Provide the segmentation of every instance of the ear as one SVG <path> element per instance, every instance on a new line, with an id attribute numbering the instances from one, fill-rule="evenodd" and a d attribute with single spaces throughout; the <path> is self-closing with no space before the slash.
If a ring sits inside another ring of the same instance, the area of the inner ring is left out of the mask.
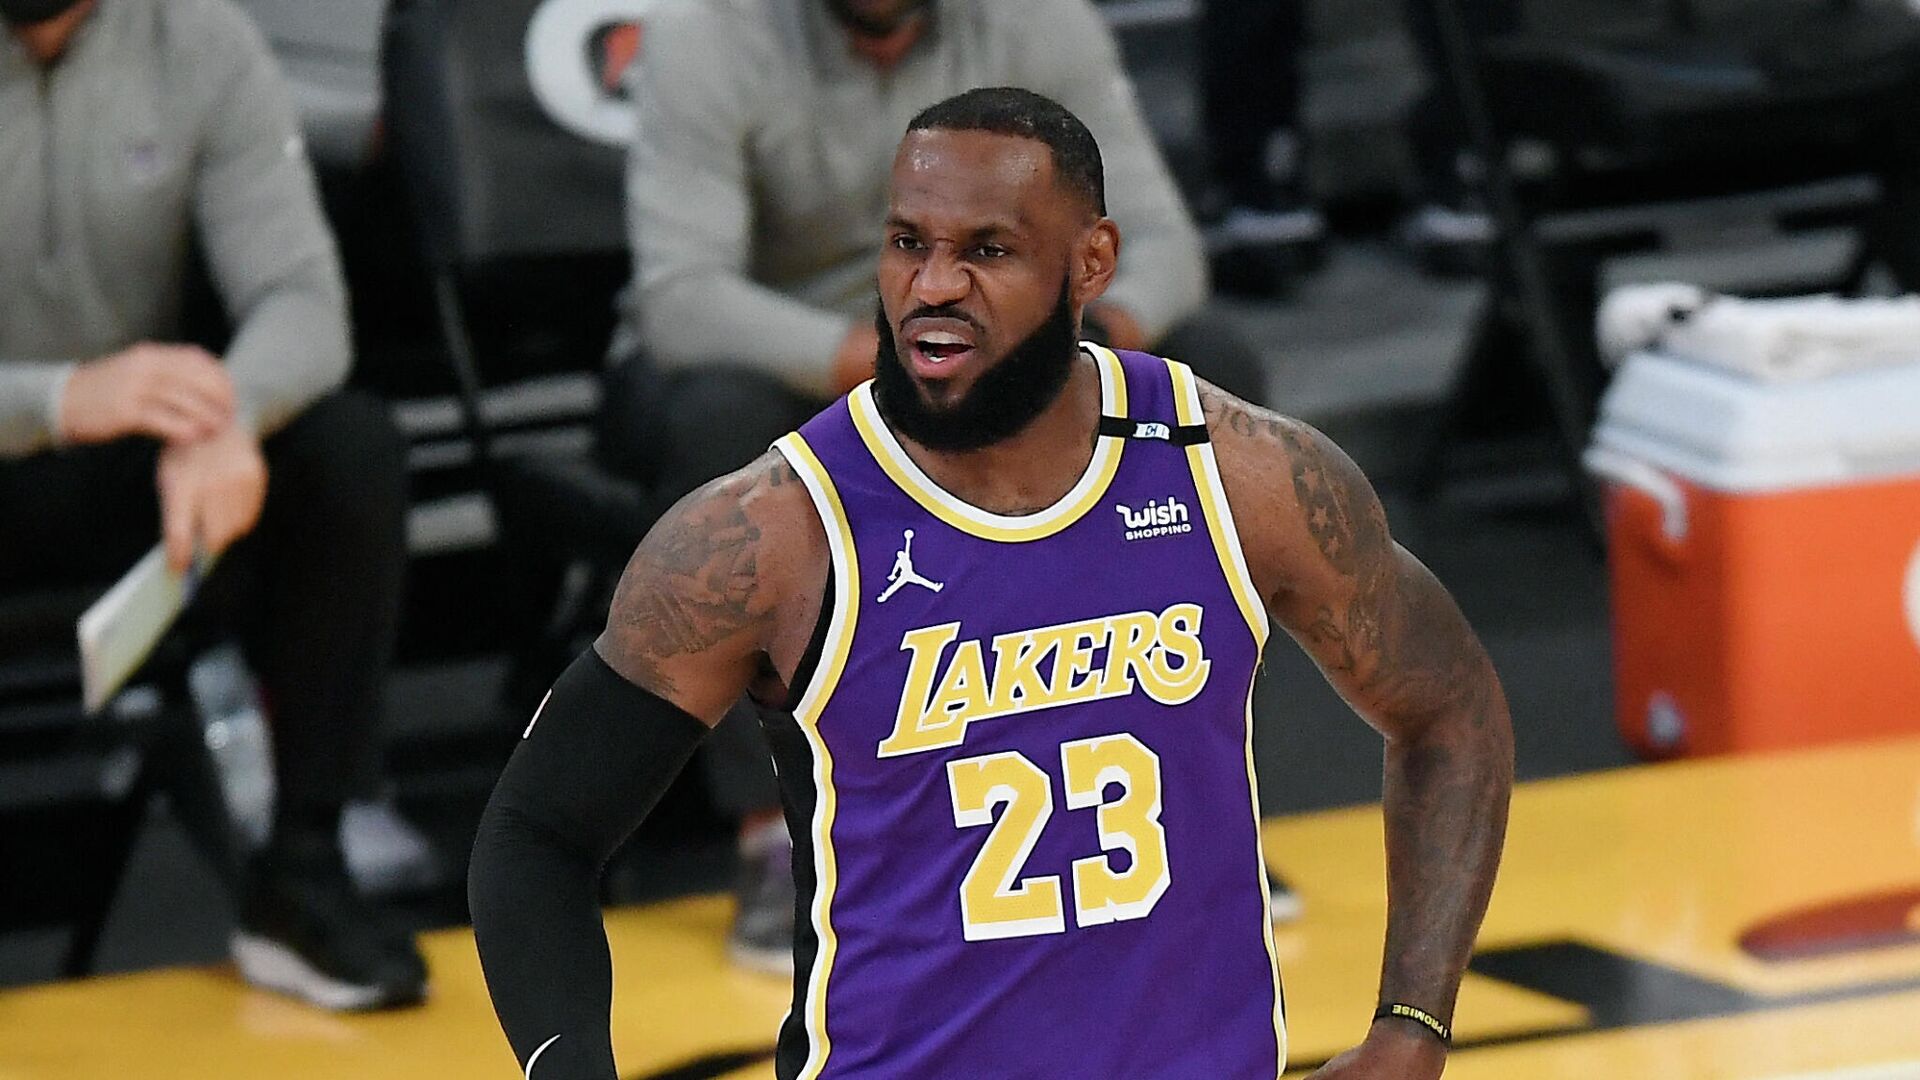
<path id="1" fill-rule="evenodd" d="M 1084 231 L 1076 244 L 1072 275 L 1072 301 L 1077 309 L 1082 309 L 1101 297 L 1109 286 L 1117 269 L 1122 237 L 1117 225 L 1109 218 L 1102 217 Z"/>

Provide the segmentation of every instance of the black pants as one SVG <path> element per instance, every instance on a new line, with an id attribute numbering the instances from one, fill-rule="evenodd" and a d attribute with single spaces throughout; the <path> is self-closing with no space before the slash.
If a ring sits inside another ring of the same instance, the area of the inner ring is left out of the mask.
<path id="1" fill-rule="evenodd" d="M 640 358 L 621 363 L 609 376 L 600 450 L 606 464 L 649 485 L 665 500 L 674 499 L 716 477 L 745 466 L 767 450 L 772 442 L 803 424 L 828 403 L 799 393 L 770 375 L 742 367 L 721 365 L 661 373 Z M 720 724 L 699 753 L 711 795 L 721 812 L 737 817 L 779 808 L 778 790 L 754 705 L 743 700 Z M 1163 338 L 1154 351 L 1190 364 L 1197 374 L 1230 393 L 1256 403 L 1265 399 L 1265 377 L 1259 358 L 1235 331 L 1203 318 L 1181 324 Z"/>
<path id="2" fill-rule="evenodd" d="M 1268 170 L 1267 152 L 1273 136 L 1280 131 L 1299 132 L 1302 91 L 1301 67 L 1305 48 L 1305 0 L 1205 0 L 1201 15 L 1200 89 L 1213 177 L 1237 205 L 1259 205 L 1277 180 Z"/>
<path id="3" fill-rule="evenodd" d="M 1456 91 L 1456 76 L 1445 53 L 1435 0 L 1407 0 L 1404 7 L 1408 30 L 1424 67 L 1427 80 L 1426 92 L 1409 117 L 1408 134 L 1423 195 L 1431 199 L 1454 200 L 1463 188 L 1457 159 L 1470 142 L 1464 108 Z M 1521 0 L 1454 0 L 1466 33 L 1473 42 L 1519 30 L 1522 20 Z"/>
<path id="4" fill-rule="evenodd" d="M 1236 202 L 1253 205 L 1274 181 L 1267 173 L 1267 146 L 1277 131 L 1301 131 L 1302 57 L 1306 51 L 1306 0 L 1207 0 L 1200 16 L 1200 93 L 1214 178 Z M 1407 132 L 1423 197 L 1451 201 L 1461 190 L 1456 160 L 1467 145 L 1467 122 L 1453 88 L 1453 70 L 1440 45 L 1440 23 L 1432 0 L 1404 0 L 1407 32 L 1427 72 L 1427 92 L 1408 117 Z M 1457 0 L 1469 36 L 1483 38 L 1520 29 L 1522 0 Z"/>
<path id="5" fill-rule="evenodd" d="M 192 615 L 224 621 L 236 631 L 263 686 L 274 737 L 277 781 L 282 806 L 328 808 L 369 792 L 379 779 L 378 727 L 384 686 L 398 625 L 405 558 L 405 446 L 382 405 L 368 397 L 344 392 L 322 399 L 263 444 L 270 477 L 260 524 L 221 560 Z M 149 440 L 131 439 L 0 462 L 0 591 L 111 581 L 158 541 L 157 445 Z"/>
<path id="6" fill-rule="evenodd" d="M 1238 203 L 1254 204 L 1271 183 L 1265 157 L 1272 136 L 1279 131 L 1301 129 L 1302 59 L 1306 45 L 1305 0 L 1207 0 L 1202 10 L 1202 104 L 1214 177 Z M 1453 86 L 1454 75 L 1442 50 L 1435 0 L 1404 0 L 1406 26 L 1425 70 L 1427 91 L 1410 115 L 1407 129 L 1424 198 L 1451 199 L 1461 190 L 1456 161 L 1469 142 L 1463 112 Z M 1455 0 L 1469 36 L 1478 39 L 1519 29 L 1522 0 Z"/>

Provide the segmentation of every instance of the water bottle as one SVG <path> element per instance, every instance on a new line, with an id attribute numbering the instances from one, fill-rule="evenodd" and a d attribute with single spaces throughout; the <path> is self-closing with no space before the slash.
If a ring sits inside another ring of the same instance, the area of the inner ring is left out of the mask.
<path id="1" fill-rule="evenodd" d="M 243 847 L 251 852 L 263 846 L 271 830 L 275 792 L 270 735 L 256 683 L 238 647 L 228 642 L 205 651 L 192 662 L 188 671 L 188 686 L 229 815 Z"/>

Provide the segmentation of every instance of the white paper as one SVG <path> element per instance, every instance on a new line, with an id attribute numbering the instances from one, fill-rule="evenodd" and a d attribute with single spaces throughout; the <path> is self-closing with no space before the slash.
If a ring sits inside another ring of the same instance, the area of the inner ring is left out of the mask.
<path id="1" fill-rule="evenodd" d="M 184 576 L 167 569 L 163 547 L 157 545 L 81 616 L 76 627 L 81 663 L 84 707 L 89 714 L 98 712 L 142 665 L 192 597 L 210 562 L 204 560 Z"/>

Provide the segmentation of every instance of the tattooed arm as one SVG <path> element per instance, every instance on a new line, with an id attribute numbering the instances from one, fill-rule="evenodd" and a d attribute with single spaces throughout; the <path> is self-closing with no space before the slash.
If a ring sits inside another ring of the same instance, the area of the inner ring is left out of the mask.
<path id="1" fill-rule="evenodd" d="M 682 499 L 648 533 L 627 565 L 594 650 L 625 678 L 713 725 L 766 666 L 789 678 L 803 653 L 823 597 L 828 561 L 824 530 L 800 480 L 783 457 L 770 451 L 745 469 L 712 482 Z"/>
<path id="2" fill-rule="evenodd" d="M 555 683 L 503 772 L 479 824 L 469 874 L 469 901 L 479 954 L 500 1024 L 528 1077 L 616 1080 L 609 1026 L 611 962 L 599 909 L 597 884 L 605 861 L 667 789 L 710 727 L 762 671 L 791 678 L 821 601 L 828 566 L 824 533 L 802 485 L 783 459 L 771 453 L 745 470 L 701 488 L 668 512 L 641 543 L 623 577 L 604 634 Z"/>
<path id="3" fill-rule="evenodd" d="M 1459 985 L 1492 889 L 1504 835 L 1512 777 L 1512 740 L 1507 705 L 1491 663 L 1449 594 L 1421 563 L 1390 538 L 1383 509 L 1365 477 L 1346 455 L 1314 429 L 1203 387 L 1203 405 L 1249 567 L 1274 619 L 1292 633 L 1354 710 L 1385 737 L 1384 803 L 1388 870 L 1388 921 L 1379 1000 L 1413 1005 L 1450 1024 Z M 1445 1061 L 1440 1043 L 1412 1020 L 1377 1020 L 1364 1045 L 1329 1064 L 1320 1077 L 1438 1077 Z"/>

